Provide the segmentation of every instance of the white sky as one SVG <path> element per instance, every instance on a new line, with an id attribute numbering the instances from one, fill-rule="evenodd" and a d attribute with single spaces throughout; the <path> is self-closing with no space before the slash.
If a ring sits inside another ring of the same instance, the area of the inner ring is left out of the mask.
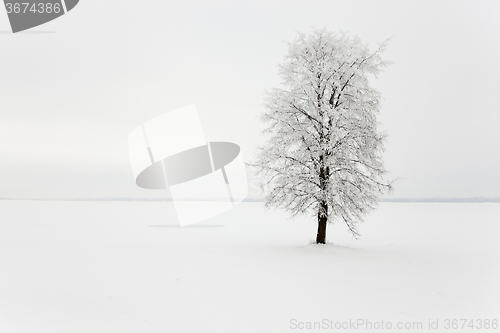
<path id="1" fill-rule="evenodd" d="M 11 34 L 7 14 L 0 10 L 0 185 L 0 197 L 145 197 L 164 196 L 165 192 L 136 188 L 130 167 L 127 143 L 128 134 L 143 122 L 157 115 L 185 105 L 196 104 L 208 141 L 233 141 L 242 147 L 245 160 L 249 161 L 258 143 L 262 141 L 260 124 L 257 118 L 262 109 L 262 91 L 279 85 L 276 65 L 281 62 L 286 52 L 284 41 L 293 40 L 296 31 L 309 32 L 313 27 L 349 31 L 373 46 L 389 37 L 393 38 L 385 57 L 395 62 L 376 83 L 385 99 L 380 120 L 389 134 L 385 159 L 392 178 L 400 177 L 394 197 L 438 197 L 500 196 L 500 142 L 498 98 L 500 87 L 500 1 L 295 1 L 181 1 L 81 0 L 77 7 L 62 17 L 23 34 Z"/>

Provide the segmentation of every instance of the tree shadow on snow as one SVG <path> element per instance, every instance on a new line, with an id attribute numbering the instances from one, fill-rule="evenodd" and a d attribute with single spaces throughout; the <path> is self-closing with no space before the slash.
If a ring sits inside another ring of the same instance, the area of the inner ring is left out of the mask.
<path id="1" fill-rule="evenodd" d="M 212 228 L 225 227 L 222 225 L 191 225 L 183 227 L 182 227 L 179 225 L 151 225 L 148 227 L 161 228 L 181 228 L 185 229 L 188 228 L 188 229 L 193 228 Z"/>

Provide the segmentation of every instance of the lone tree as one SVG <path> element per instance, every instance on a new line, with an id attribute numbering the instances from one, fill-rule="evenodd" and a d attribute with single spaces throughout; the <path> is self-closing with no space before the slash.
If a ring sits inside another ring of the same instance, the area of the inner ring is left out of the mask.
<path id="1" fill-rule="evenodd" d="M 284 209 L 294 216 L 298 214 L 309 213 L 318 218 L 317 243 L 325 243 L 327 222 L 343 221 L 354 236 L 359 236 L 356 225 L 370 211 L 376 207 L 378 195 L 390 190 L 392 184 L 383 180 L 385 172 L 381 155 L 386 134 L 378 132 L 376 116 L 380 109 L 381 94 L 369 85 L 368 75 L 376 77 L 388 63 L 382 60 L 380 54 L 385 48 L 385 42 L 373 52 L 356 37 L 351 37 L 346 34 L 335 34 L 324 29 L 313 31 L 311 35 L 299 34 L 293 43 L 288 43 L 288 53 L 283 64 L 278 67 L 283 88 L 267 92 L 265 102 L 266 110 L 261 117 L 266 126 L 263 132 L 270 138 L 259 150 L 254 166 L 263 180 L 262 185 L 266 198 L 266 207 L 275 207 Z"/>

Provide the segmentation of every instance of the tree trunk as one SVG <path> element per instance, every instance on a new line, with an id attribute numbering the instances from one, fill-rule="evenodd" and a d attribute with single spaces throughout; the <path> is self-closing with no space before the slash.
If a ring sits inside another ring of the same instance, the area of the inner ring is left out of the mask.
<path id="1" fill-rule="evenodd" d="M 328 206 L 326 202 L 327 201 L 322 201 L 320 205 L 321 208 L 318 212 L 318 229 L 316 241 L 317 244 L 325 244 L 326 242 L 326 230 L 328 217 Z M 323 212 L 324 210 L 324 214 L 320 214 Z"/>
<path id="2" fill-rule="evenodd" d="M 326 200 L 321 200 L 320 205 L 318 211 L 318 229 L 316 241 L 317 244 L 326 244 L 326 229 L 328 218 L 328 204 Z M 324 160 L 324 156 L 322 154 L 320 157 L 320 162 L 321 164 L 319 177 L 320 183 L 320 187 L 323 193 L 326 193 L 327 182 L 329 178 L 329 167 L 323 165 Z"/>

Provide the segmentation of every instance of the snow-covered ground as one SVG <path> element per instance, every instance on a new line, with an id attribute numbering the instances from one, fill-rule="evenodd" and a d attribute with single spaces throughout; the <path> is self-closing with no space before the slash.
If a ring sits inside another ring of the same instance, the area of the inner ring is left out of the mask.
<path id="1" fill-rule="evenodd" d="M 243 203 L 231 211 L 200 224 L 178 228 L 172 203 L 142 202 L 0 201 L 0 332 L 66 333 L 229 332 L 281 332 L 312 331 L 305 328 L 319 321 L 323 328 L 317 331 L 385 331 L 377 328 L 390 323 L 397 332 L 396 325 L 421 322 L 423 330 L 402 328 L 402 332 L 427 331 L 429 321 L 438 321 L 439 328 L 430 331 L 489 332 L 500 331 L 491 329 L 445 330 L 446 319 L 500 320 L 500 203 L 384 203 L 360 225 L 361 240 L 353 240 L 342 224 L 329 226 L 327 237 L 332 244 L 316 245 L 309 243 L 315 238 L 316 222 L 307 216 L 290 221 L 282 211 L 264 210 L 262 203 Z M 367 330 L 362 321 L 368 321 L 374 326 Z M 355 330 L 353 322 L 361 324 Z"/>

